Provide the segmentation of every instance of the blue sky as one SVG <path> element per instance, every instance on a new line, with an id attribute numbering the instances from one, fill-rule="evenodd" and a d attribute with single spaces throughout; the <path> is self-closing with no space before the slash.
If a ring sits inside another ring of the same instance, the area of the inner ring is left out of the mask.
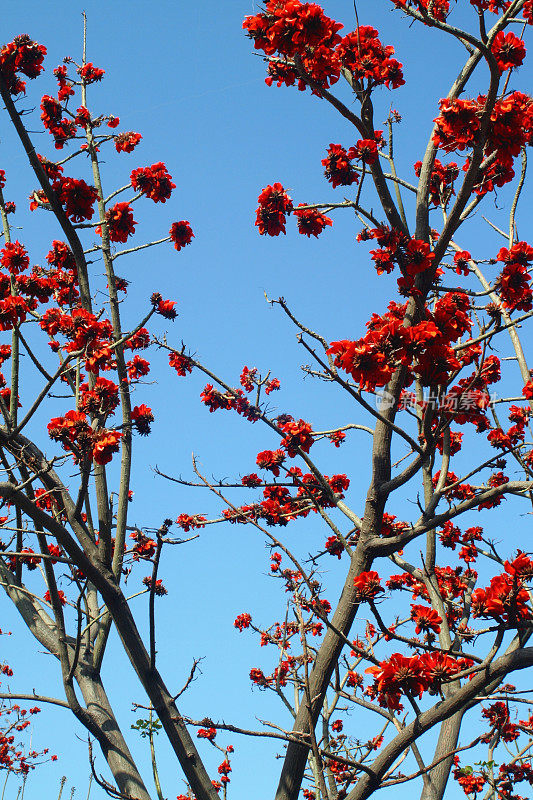
<path id="1" fill-rule="evenodd" d="M 165 236 L 173 219 L 189 219 L 195 233 L 193 244 L 178 254 L 167 244 L 122 261 L 118 272 L 132 282 L 125 314 L 126 327 L 141 318 L 153 290 L 178 302 L 179 318 L 172 326 L 155 325 L 176 347 L 183 341 L 214 371 L 236 385 L 243 364 L 280 377 L 283 389 L 271 405 L 312 421 L 316 430 L 356 421 L 354 409 L 344 400 L 302 376 L 298 367 L 309 360 L 296 341 L 293 325 L 264 298 L 284 296 L 297 316 L 330 340 L 360 337 L 371 311 L 384 311 L 394 281 L 372 275 L 365 246 L 354 246 L 355 225 L 349 211 L 339 215 L 317 242 L 298 235 L 293 222 L 284 238 L 259 237 L 253 225 L 257 196 L 266 184 L 281 180 L 296 203 L 340 199 L 323 180 L 321 161 L 330 142 L 351 146 L 357 137 L 346 121 L 307 92 L 265 87 L 263 64 L 241 29 L 243 16 L 259 11 L 258 3 L 230 0 L 224 3 L 139 2 L 40 3 L 29 0 L 3 8 L 3 41 L 25 31 L 48 48 L 47 75 L 30 84 L 24 108 L 38 107 L 41 94 L 55 92 L 50 72 L 67 55 L 80 58 L 83 9 L 88 13 L 88 59 L 106 70 L 105 80 L 91 91 L 89 102 L 98 112 L 119 115 L 122 130 L 140 131 L 144 139 L 133 155 L 108 154 L 104 175 L 106 192 L 126 182 L 133 167 L 164 160 L 178 188 L 166 205 L 137 204 L 135 244 Z M 254 716 L 286 721 L 266 696 L 249 688 L 248 669 L 269 662 L 250 637 L 238 634 L 231 625 L 236 615 L 247 610 L 266 620 L 283 614 L 283 597 L 268 575 L 268 551 L 256 532 L 245 528 L 212 526 L 196 541 L 168 552 L 161 573 L 171 593 L 159 604 L 160 666 L 177 692 L 187 676 L 193 657 L 202 657 L 202 674 L 182 701 L 183 713 L 254 725 Z M 185 381 L 170 373 L 162 353 L 153 352 L 151 381 L 137 389 L 136 402 L 151 405 L 156 417 L 151 438 L 137 442 L 132 523 L 156 527 L 164 517 L 197 512 L 216 517 L 221 507 L 217 500 L 156 478 L 152 467 L 190 478 L 193 451 L 208 476 L 237 476 L 253 470 L 257 451 L 276 446 L 272 435 L 230 415 L 208 414 L 197 398 L 206 381 L 196 375 Z M 421 157 L 437 107 L 464 58 L 459 46 L 404 21 L 387 0 L 358 0 L 359 22 L 377 26 L 383 43 L 394 43 L 408 85 L 398 90 L 376 92 L 376 120 L 386 119 L 391 103 L 405 119 L 397 131 L 398 168 L 407 179 L 413 179 L 412 163 Z M 85 796 L 89 773 L 83 731 L 76 729 L 67 711 L 45 709 L 32 734 L 34 747 L 49 746 L 61 759 L 29 777 L 26 799 L 41 798 L 44 780 L 51 799 L 63 773 L 81 798 Z M 7 198 L 17 201 L 20 234 L 37 264 L 57 234 L 43 214 L 29 214 L 26 199 L 34 184 L 4 118 L 0 143 L 0 166 L 8 173 Z M 39 654 L 4 602 L 2 630 L 13 630 L 2 651 L 16 672 L 12 686 L 61 696 L 57 671 L 50 656 Z M 230 798 L 240 800 L 271 797 L 279 762 L 269 761 L 270 744 L 237 740 Z M 113 641 L 103 673 L 126 731 L 135 718 L 130 712 L 132 701 L 145 702 L 118 645 Z M 325 473 L 348 472 L 353 482 L 352 502 L 358 514 L 362 508 L 359 488 L 367 479 L 366 442 L 354 439 L 344 451 L 323 445 L 320 463 Z M 288 541 L 306 555 L 326 537 L 315 519 L 287 532 Z M 475 222 L 465 246 L 489 258 L 501 244 L 495 234 Z M 167 747 L 160 742 L 163 793 L 170 798 L 184 790 Z M 350 30 L 355 26 L 352 3 L 345 0 L 327 0 L 324 10 Z M 133 734 L 130 740 L 149 781 L 147 747 Z M 48 133 L 33 135 L 39 152 L 54 157 Z M 333 598 L 341 575 L 336 563 L 326 565 Z M 515 82 L 524 92 L 531 88 L 531 69 L 525 65 Z M 491 198 L 486 204 L 494 218 L 505 213 L 508 197 L 503 193 L 496 210 Z M 9 780 L 6 800 L 16 797 L 14 778 Z M 473 17 L 470 7 L 459 9 L 457 20 Z M 145 597 L 133 602 L 145 618 Z M 40 422 L 62 412 L 59 403 Z M 347 102 L 352 100 L 342 87 L 339 91 Z M 40 130 L 37 112 L 32 130 Z M 140 579 L 132 577 L 132 594 Z M 393 512 L 409 516 L 404 507 Z"/>

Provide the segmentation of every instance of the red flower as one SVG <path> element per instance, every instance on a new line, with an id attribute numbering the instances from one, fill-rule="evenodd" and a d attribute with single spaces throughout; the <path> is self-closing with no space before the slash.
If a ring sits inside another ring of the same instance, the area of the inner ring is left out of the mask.
<path id="1" fill-rule="evenodd" d="M 459 251 L 454 253 L 454 258 L 455 270 L 458 275 L 462 275 L 466 276 L 470 274 L 470 269 L 468 263 L 471 259 L 471 254 L 467 251 Z"/>
<path id="2" fill-rule="evenodd" d="M 17 76 L 18 71 L 31 79 L 35 79 L 43 69 L 42 63 L 47 51 L 45 47 L 31 40 L 27 33 L 15 37 L 13 41 L 3 46 L 0 52 L 0 68 L 7 83 L 11 94 L 17 94 L 25 91 L 25 82 L 20 80 Z"/>
<path id="3" fill-rule="evenodd" d="M 516 310 L 529 311 L 533 305 L 533 293 L 530 286 L 531 278 L 526 265 L 519 263 L 507 263 L 504 267 L 497 281 L 497 286 L 502 302 L 503 307 L 512 311 Z"/>
<path id="4" fill-rule="evenodd" d="M 476 589 L 472 595 L 472 612 L 474 617 L 491 617 L 515 626 L 519 620 L 530 619 L 532 615 L 529 606 L 529 595 L 526 589 L 522 587 L 520 580 L 515 576 L 504 573 L 491 579 L 490 585 L 485 589 Z"/>
<path id="5" fill-rule="evenodd" d="M 296 456 L 299 449 L 307 454 L 314 442 L 311 425 L 300 418 L 299 422 L 293 421 L 280 425 L 280 429 L 285 435 L 281 442 L 281 447 L 287 451 L 288 455 L 292 458 Z"/>
<path id="6" fill-rule="evenodd" d="M 77 109 L 77 112 L 74 120 L 75 124 L 82 128 L 86 128 L 86 126 L 91 124 L 91 118 L 89 110 L 83 106 Z"/>
<path id="7" fill-rule="evenodd" d="M 395 653 L 387 660 L 382 662 L 377 666 L 368 668 L 364 671 L 374 676 L 376 689 L 381 696 L 380 703 L 394 709 L 399 709 L 399 699 L 402 692 L 409 691 L 421 697 L 427 686 L 427 679 L 420 668 L 418 656 L 406 657 L 399 653 Z"/>
<path id="8" fill-rule="evenodd" d="M 191 373 L 193 367 L 190 358 L 182 353 L 172 352 L 169 356 L 169 366 L 173 367 L 176 371 L 179 376 L 186 376 L 186 374 Z"/>
<path id="9" fill-rule="evenodd" d="M 90 84 L 99 81 L 101 81 L 105 73 L 105 71 L 99 68 L 93 66 L 92 62 L 89 62 L 82 67 L 77 69 L 77 72 L 86 84 Z"/>
<path id="10" fill-rule="evenodd" d="M 80 397 L 79 406 L 80 410 L 86 413 L 94 415 L 99 414 L 108 414 L 114 410 L 119 404 L 118 391 L 118 386 L 113 382 L 102 377 L 98 377 L 95 382 L 91 391 L 88 383 L 82 383 L 80 387 Z"/>
<path id="11" fill-rule="evenodd" d="M 147 167 L 133 170 L 131 174 L 131 181 L 132 187 L 154 201 L 155 203 L 160 202 L 165 203 L 170 197 L 175 185 L 172 181 L 171 176 L 168 172 L 164 163 L 159 162 Z"/>
<path id="12" fill-rule="evenodd" d="M 526 399 L 533 399 L 533 379 L 530 379 L 524 386 L 522 390 L 522 393 Z"/>
<path id="13" fill-rule="evenodd" d="M 210 741 L 214 740 L 217 732 L 215 728 L 211 727 L 207 729 L 199 728 L 197 732 L 197 738 L 204 738 Z"/>
<path id="14" fill-rule="evenodd" d="M 402 66 L 399 62 L 391 58 L 395 51 L 393 46 L 383 46 L 378 37 L 378 31 L 370 26 L 359 26 L 356 30 L 343 38 L 337 50 L 343 66 L 349 70 L 358 81 L 368 80 L 369 85 L 385 85 L 390 88 L 396 88 L 404 84 Z"/>
<path id="15" fill-rule="evenodd" d="M 199 515 L 195 515 L 191 516 L 186 514 L 180 514 L 177 519 L 176 522 L 179 527 L 186 532 L 192 529 L 200 529 L 205 527 L 206 518 Z"/>
<path id="16" fill-rule="evenodd" d="M 175 249 L 179 251 L 186 245 L 190 244 L 194 235 L 188 221 L 184 220 L 178 222 L 174 222 L 171 227 L 169 233 L 171 240 L 174 244 Z"/>
<path id="17" fill-rule="evenodd" d="M 332 220 L 317 210 L 315 209 L 305 209 L 300 211 L 296 207 L 294 213 L 297 218 L 298 230 L 300 234 L 305 234 L 309 239 L 312 235 L 318 238 L 319 234 L 324 230 L 326 226 L 332 226 Z"/>
<path id="18" fill-rule="evenodd" d="M 301 3 L 297 0 L 289 0 L 284 2 L 269 2 L 264 13 L 246 17 L 242 25 L 254 41 L 256 49 L 261 49 L 268 55 L 278 54 L 284 58 L 292 58 L 297 54 L 301 57 L 304 70 L 316 82 L 327 87 L 338 80 L 340 73 L 340 62 L 334 47 L 341 41 L 338 33 L 342 25 L 325 16 L 323 10 L 316 3 Z M 269 77 L 265 80 L 269 86 L 276 79 L 279 86 L 283 83 L 290 85 L 294 84 L 297 74 L 291 64 L 279 63 L 270 63 L 269 68 Z M 306 87 L 306 81 L 299 79 L 298 88 L 303 91 Z M 318 89 L 313 92 L 319 94 Z"/>
<path id="19" fill-rule="evenodd" d="M 224 394 L 217 390 L 215 390 L 212 384 L 207 384 L 200 395 L 202 402 L 209 408 L 210 414 L 219 409 L 229 410 L 235 408 L 235 397 L 231 394 Z"/>
<path id="20" fill-rule="evenodd" d="M 364 602 L 368 602 L 384 591 L 380 583 L 380 577 L 378 573 L 374 571 L 369 571 L 367 572 L 363 572 L 354 579 L 354 586 L 356 590 L 356 597 L 355 602 L 361 603 Z"/>
<path id="21" fill-rule="evenodd" d="M 76 268 L 75 260 L 72 252 L 65 242 L 54 240 L 52 243 L 52 250 L 49 251 L 46 257 L 47 260 L 50 265 L 55 267 L 59 270 L 68 270 Z"/>
<path id="22" fill-rule="evenodd" d="M 150 423 L 154 421 L 154 417 L 151 409 L 144 404 L 140 406 L 135 406 L 131 413 L 131 418 L 137 430 L 140 434 L 146 436 L 151 432 Z"/>
<path id="23" fill-rule="evenodd" d="M 93 205 L 98 197 L 98 192 L 94 187 L 90 186 L 82 179 L 79 180 L 67 177 L 61 177 L 52 185 L 60 202 L 64 205 L 66 214 L 72 221 L 77 222 L 91 219 L 94 213 Z"/>
<path id="24" fill-rule="evenodd" d="M 442 619 L 438 613 L 431 608 L 419 605 L 411 605 L 411 618 L 416 624 L 415 632 L 418 634 L 424 631 L 428 633 L 432 631 L 437 635 L 440 631 L 440 627 L 442 623 Z"/>
<path id="25" fill-rule="evenodd" d="M 147 360 L 142 358 L 138 355 L 135 355 L 134 358 L 126 363 L 126 367 L 128 372 L 128 376 L 130 380 L 136 380 L 147 375 L 150 371 L 150 364 Z"/>
<path id="26" fill-rule="evenodd" d="M 417 274 L 424 271 L 430 267 L 435 255 L 430 250 L 430 245 L 424 241 L 412 238 L 409 241 L 405 249 L 405 253 L 403 266 L 407 274 L 412 277 Z"/>
<path id="27" fill-rule="evenodd" d="M 154 594 L 157 596 L 164 596 L 168 594 L 168 590 L 163 585 L 162 579 L 156 579 L 154 587 Z M 148 589 L 152 589 L 152 576 L 146 576 L 142 582 Z"/>
<path id="28" fill-rule="evenodd" d="M 378 158 L 378 143 L 372 139 L 364 139 L 358 141 L 355 147 L 351 147 L 348 152 L 348 156 L 353 159 L 361 160 L 364 163 L 370 165 L 374 163 Z"/>
<path id="29" fill-rule="evenodd" d="M 67 601 L 64 592 L 61 590 L 57 590 L 58 597 L 59 601 L 62 606 L 65 606 Z M 47 591 L 44 596 L 44 600 L 49 603 L 51 603 L 51 598 L 50 593 L 51 592 Z"/>
<path id="30" fill-rule="evenodd" d="M 117 152 L 124 152 L 129 153 L 133 151 L 142 138 L 141 134 L 129 131 L 118 134 L 115 138 L 115 147 Z M 110 121 L 107 127 L 115 127 L 115 125 L 111 125 Z M 116 123 L 118 126 L 118 117 Z"/>
<path id="31" fill-rule="evenodd" d="M 174 308 L 176 301 L 164 300 L 159 292 L 155 292 L 150 296 L 150 301 L 155 308 L 155 312 L 166 318 L 172 320 L 177 317 L 177 313 Z"/>
<path id="32" fill-rule="evenodd" d="M 325 169 L 325 176 L 334 188 L 341 186 L 347 186 L 359 182 L 359 176 L 357 172 L 350 162 L 350 158 L 344 148 L 338 144 L 330 144 L 327 157 L 321 162 Z"/>
<path id="33" fill-rule="evenodd" d="M 29 265 L 29 259 L 25 247 L 18 241 L 13 242 L 8 242 L 0 251 L 0 265 L 7 270 L 13 275 L 17 275 L 27 269 Z"/>
<path id="34" fill-rule="evenodd" d="M 272 185 L 265 187 L 258 198 L 259 206 L 256 212 L 256 220 L 255 224 L 259 229 L 260 235 L 266 235 L 277 236 L 281 232 L 285 234 L 286 215 L 290 214 L 293 209 L 293 203 L 281 183 L 277 182 Z"/>
<path id="35" fill-rule="evenodd" d="M 477 134 L 480 128 L 480 120 L 479 116 L 480 108 L 479 104 L 474 100 L 445 98 L 440 101 L 440 116 L 435 119 L 436 129 L 433 140 L 436 145 L 448 152 L 456 150 L 463 150 L 467 147 L 471 147 L 475 142 Z"/>
<path id="36" fill-rule="evenodd" d="M 280 465 L 282 464 L 286 457 L 282 450 L 270 451 L 269 450 L 260 452 L 257 456 L 256 462 L 257 466 L 263 469 L 271 471 L 275 477 L 278 477 L 280 473 Z"/>
<path id="37" fill-rule="evenodd" d="M 522 64 L 526 54 L 526 50 L 523 41 L 510 32 L 506 34 L 501 29 L 495 36 L 491 46 L 491 50 L 496 59 L 500 73 L 510 69 L 514 69 Z"/>
<path id="38" fill-rule="evenodd" d="M 119 442 L 123 435 L 120 431 L 101 429 L 96 435 L 92 454 L 94 462 L 100 465 L 104 465 L 110 462 L 114 453 L 119 451 Z"/>
<path id="39" fill-rule="evenodd" d="M 130 235 L 134 235 L 136 222 L 133 218 L 133 211 L 130 205 L 126 202 L 118 202 L 111 208 L 106 211 L 105 217 L 108 230 L 109 240 L 112 242 L 120 242 L 125 243 Z M 95 233 L 102 236 L 102 227 L 100 225 L 95 228 Z"/>
<path id="40" fill-rule="evenodd" d="M 59 101 L 62 102 L 75 94 L 71 84 L 67 82 L 67 65 L 60 65 L 53 70 L 53 73 L 57 80 L 59 88 L 58 97 Z"/>
<path id="41" fill-rule="evenodd" d="M 506 248 L 501 248 L 497 255 L 497 260 L 507 264 L 517 263 L 526 266 L 532 262 L 533 262 L 533 248 L 526 241 L 519 241 L 512 246 L 510 250 Z"/>
<path id="42" fill-rule="evenodd" d="M 252 619 L 250 614 L 246 613 L 242 613 L 236 618 L 234 622 L 234 626 L 241 632 L 245 629 L 249 627 Z"/>
<path id="43" fill-rule="evenodd" d="M 432 171 L 430 177 L 430 201 L 435 207 L 439 207 L 443 202 L 446 206 L 450 198 L 454 193 L 453 188 L 453 184 L 459 173 L 458 163 L 452 162 L 444 166 L 439 159 L 435 159 Z M 422 162 L 418 161 L 414 165 L 415 174 L 420 178 Z"/>
<path id="44" fill-rule="evenodd" d="M 274 378 L 269 381 L 265 384 L 265 392 L 268 396 L 272 391 L 276 391 L 281 388 L 280 384 L 280 380 L 278 378 Z"/>

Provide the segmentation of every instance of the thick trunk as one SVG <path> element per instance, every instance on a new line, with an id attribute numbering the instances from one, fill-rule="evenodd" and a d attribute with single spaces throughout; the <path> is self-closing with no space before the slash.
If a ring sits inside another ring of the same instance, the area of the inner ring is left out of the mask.
<path id="1" fill-rule="evenodd" d="M 425 783 L 421 793 L 420 800 L 442 800 L 445 792 L 448 780 L 453 763 L 453 754 L 439 763 L 436 767 L 429 772 L 430 782 L 427 786 Z M 457 746 L 464 711 L 460 711 L 442 723 L 437 744 L 434 755 L 433 762 L 437 761 L 448 753 L 452 753 Z"/>
<path id="2" fill-rule="evenodd" d="M 80 668 L 75 675 L 88 710 L 106 736 L 108 742 L 108 746 L 101 745 L 103 754 L 119 790 L 123 794 L 137 800 L 152 800 L 139 773 L 132 756 L 122 734 L 108 699 L 100 677 Z"/>

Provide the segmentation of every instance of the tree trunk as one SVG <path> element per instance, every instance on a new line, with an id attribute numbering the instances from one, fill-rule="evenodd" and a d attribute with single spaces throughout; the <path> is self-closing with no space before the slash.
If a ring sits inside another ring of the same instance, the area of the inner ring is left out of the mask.
<path id="1" fill-rule="evenodd" d="M 109 743 L 108 748 L 101 744 L 101 749 L 118 788 L 121 793 L 137 800 L 152 800 L 140 775 L 117 722 L 100 677 L 81 666 L 76 673 L 76 679 L 84 699 L 87 709 L 105 734 Z"/>
<path id="2" fill-rule="evenodd" d="M 424 785 L 421 793 L 420 800 L 442 800 L 445 792 L 450 773 L 453 763 L 453 755 L 451 755 L 442 761 L 433 769 L 428 773 L 431 780 L 428 786 Z M 433 759 L 435 761 L 454 750 L 457 746 L 464 711 L 461 711 L 443 722 L 441 726 L 438 740 Z"/>

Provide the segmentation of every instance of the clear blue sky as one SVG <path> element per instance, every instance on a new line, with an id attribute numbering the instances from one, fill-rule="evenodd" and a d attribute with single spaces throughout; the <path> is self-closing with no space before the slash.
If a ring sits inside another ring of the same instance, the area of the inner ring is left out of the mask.
<path id="1" fill-rule="evenodd" d="M 164 160 L 178 187 L 167 205 L 137 204 L 137 243 L 165 235 L 172 220 L 188 218 L 196 235 L 192 245 L 178 254 L 167 245 L 122 261 L 119 272 L 132 282 L 126 322 L 138 321 L 153 290 L 178 301 L 179 319 L 169 329 L 169 341 L 178 346 L 182 340 L 216 372 L 235 385 L 244 363 L 280 377 L 284 391 L 272 399 L 279 409 L 310 420 L 316 430 L 355 421 L 353 409 L 341 397 L 333 402 L 324 388 L 300 377 L 299 365 L 307 361 L 286 318 L 266 304 L 264 295 L 285 297 L 298 317 L 331 340 L 360 337 L 371 310 L 382 311 L 387 301 L 378 297 L 393 282 L 374 276 L 363 248 L 355 248 L 353 218 L 340 214 L 317 242 L 298 235 L 293 222 L 284 238 L 259 237 L 253 223 L 257 195 L 266 184 L 280 180 L 298 203 L 342 198 L 323 181 L 321 161 L 330 142 L 352 145 L 357 137 L 346 121 L 310 94 L 264 86 L 264 66 L 241 29 L 243 16 L 259 11 L 259 4 L 242 0 L 197 3 L 124 1 L 51 3 L 28 1 L 3 7 L 2 42 L 23 31 L 48 47 L 47 75 L 29 85 L 26 107 L 37 107 L 42 94 L 56 90 L 50 72 L 68 54 L 76 58 L 81 51 L 82 9 L 88 13 L 88 59 L 106 70 L 105 82 L 91 91 L 90 103 L 100 112 L 121 116 L 120 130 L 140 131 L 144 139 L 133 155 L 109 156 L 106 192 L 125 183 L 132 168 Z M 269 667 L 268 657 L 249 636 L 238 634 L 231 625 L 236 615 L 247 610 L 264 621 L 284 616 L 283 599 L 268 575 L 268 552 L 255 531 L 242 527 L 211 526 L 198 541 L 168 552 L 161 573 L 171 593 L 159 603 L 160 666 L 172 689 L 180 690 L 194 657 L 202 657 L 202 675 L 182 701 L 183 713 L 255 726 L 254 716 L 287 722 L 268 697 L 251 690 L 247 675 L 251 666 Z M 137 442 L 132 523 L 157 526 L 164 517 L 197 512 L 215 516 L 220 508 L 212 498 L 158 479 L 150 468 L 156 465 L 169 474 L 190 476 L 191 452 L 196 452 L 207 475 L 236 476 L 253 470 L 257 451 L 276 446 L 272 436 L 229 415 L 210 414 L 197 400 L 205 381 L 194 376 L 186 381 L 169 373 L 164 356 L 152 354 L 153 382 L 138 388 L 135 402 L 146 402 L 157 415 L 151 438 Z M 385 119 L 391 103 L 405 118 L 398 132 L 399 169 L 407 179 L 413 179 L 412 165 L 421 155 L 438 105 L 464 57 L 459 47 L 402 20 L 388 0 L 358 0 L 360 23 L 376 25 L 385 44 L 394 43 L 408 84 L 395 92 L 376 92 L 376 120 Z M 49 746 L 61 759 L 29 777 L 26 799 L 55 798 L 61 774 L 68 777 L 64 795 L 76 786 L 76 798 L 85 797 L 89 773 L 83 731 L 75 727 L 68 711 L 44 709 L 33 734 L 34 747 Z M 29 246 L 34 263 L 42 259 L 56 233 L 43 218 L 24 211 L 33 184 L 4 117 L 0 142 L 0 166 L 8 173 L 7 197 L 19 205 L 20 238 Z M 57 669 L 50 656 L 39 654 L 4 602 L 2 630 L 14 630 L 1 651 L 17 671 L 12 686 L 61 696 Z M 231 800 L 271 798 L 279 764 L 268 759 L 269 744 L 236 739 Z M 113 642 L 103 674 L 126 731 L 135 718 L 130 712 L 131 701 L 145 701 L 118 646 Z M 359 514 L 367 466 L 356 439 L 344 451 L 324 446 L 321 462 L 324 473 L 348 472 L 353 482 L 352 503 Z M 326 537 L 316 519 L 288 531 L 288 538 L 304 556 Z M 160 756 L 164 795 L 170 799 L 184 789 L 166 745 L 161 741 Z M 466 246 L 489 258 L 500 243 L 489 231 L 475 228 Z M 350 0 L 327 0 L 324 10 L 351 30 L 355 25 Z M 129 739 L 150 783 L 148 747 L 133 734 Z M 39 152 L 55 157 L 47 133 L 34 135 Z M 520 89 L 531 88 L 531 67 L 520 72 Z M 327 564 L 333 588 L 338 580 L 337 564 Z M 10 778 L 6 800 L 16 797 L 16 781 Z M 146 617 L 145 597 L 135 606 Z M 409 510 L 398 508 L 393 512 L 408 517 Z M 140 579 L 132 578 L 132 593 Z"/>

